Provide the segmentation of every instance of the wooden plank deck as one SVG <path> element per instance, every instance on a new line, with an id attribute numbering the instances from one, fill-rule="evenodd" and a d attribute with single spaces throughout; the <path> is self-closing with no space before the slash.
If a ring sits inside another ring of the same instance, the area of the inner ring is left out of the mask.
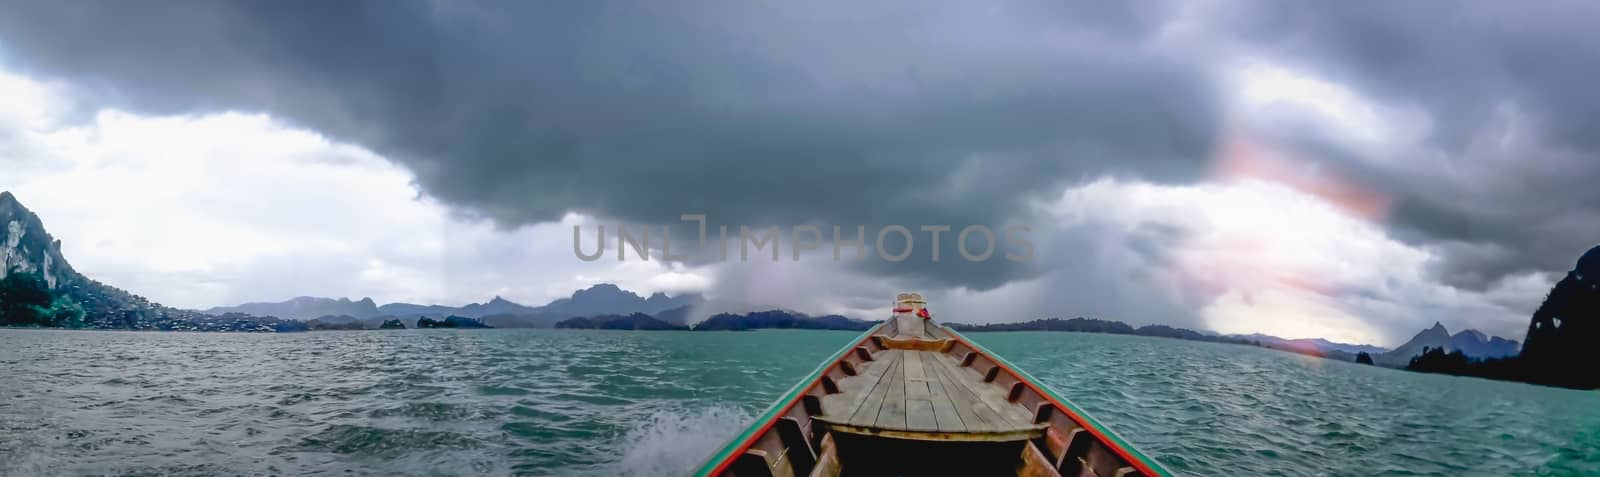
<path id="1" fill-rule="evenodd" d="M 1028 408 L 1006 400 L 1006 390 L 997 385 L 986 383 L 977 371 L 960 366 L 959 358 L 937 351 L 888 349 L 875 354 L 874 360 L 858 365 L 859 375 L 846 377 L 838 381 L 840 392 L 822 397 L 823 420 L 857 427 L 935 433 L 1004 432 L 1024 431 L 1038 428 Z"/>

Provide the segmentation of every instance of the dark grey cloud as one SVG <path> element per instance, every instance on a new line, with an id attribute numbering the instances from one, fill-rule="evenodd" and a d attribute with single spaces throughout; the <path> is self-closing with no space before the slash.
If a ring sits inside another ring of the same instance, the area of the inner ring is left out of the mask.
<path id="1" fill-rule="evenodd" d="M 1350 87 L 1382 106 L 1418 108 L 1425 112 L 1433 130 L 1420 147 L 1386 153 L 1379 157 L 1358 157 L 1339 144 L 1320 144 L 1318 157 L 1330 158 L 1327 165 L 1358 178 L 1396 198 L 1392 219 L 1399 235 L 1414 243 L 1432 246 L 1444 255 L 1438 274 L 1450 284 L 1481 290 L 1507 274 L 1536 270 L 1569 270 L 1578 254 L 1600 241 L 1600 147 L 1600 95 L 1591 85 L 1600 74 L 1600 35 L 1595 34 L 1591 20 L 1600 16 L 1600 6 L 1592 2 L 1312 2 L 1226 3 L 1212 18 L 1217 28 L 1253 54 L 1264 55 Z M 1314 132 L 1300 131 L 1290 134 L 1315 143 Z"/>
<path id="2" fill-rule="evenodd" d="M 0 44 L 9 62 L 34 74 L 64 80 L 106 103 L 144 112 L 265 111 L 333 137 L 362 144 L 413 169 L 423 190 L 459 209 L 510 225 L 553 220 L 570 210 L 630 222 L 668 223 L 684 212 L 702 212 L 725 224 L 990 224 L 1029 220 L 1025 204 L 1083 180 L 1110 174 L 1166 182 L 1192 182 L 1204 170 L 1224 122 L 1213 68 L 1228 55 L 1265 57 L 1349 86 L 1377 102 L 1421 109 L 1434 126 L 1426 144 L 1373 157 L 1292 120 L 1260 132 L 1318 152 L 1325 165 L 1395 197 L 1395 233 L 1445 254 L 1438 273 L 1453 284 L 1481 288 L 1510 272 L 1563 269 L 1600 236 L 1600 139 L 1591 133 L 1600 117 L 1600 99 L 1588 84 L 1600 71 L 1600 41 L 1586 21 L 1596 17 L 1593 4 L 1272 2 L 1224 2 L 1204 8 L 1157 2 L 577 2 L 571 3 L 353 2 L 14 2 L 0 16 Z M 913 275 L 929 283 L 987 288 L 1044 272 L 1038 267 L 995 262 L 867 262 L 867 271 Z M 1205 48 L 1157 40 L 1178 27 L 1204 29 Z M 1495 150 L 1492 139 L 1513 129 L 1523 138 L 1516 148 Z M 1162 251 L 1135 242 L 1134 250 L 1158 260 Z M 1507 107 L 1521 120 L 1508 130 Z"/>
<path id="3" fill-rule="evenodd" d="M 571 4 L 360 2 L 170 2 L 139 4 L 111 3 L 14 3 L 0 21 L 0 40 L 23 68 L 80 85 L 111 103 L 142 111 L 261 110 L 371 148 L 414 169 L 426 194 L 507 225 L 554 220 L 570 210 L 645 224 L 676 220 L 680 213 L 703 212 L 726 224 L 936 224 L 1000 226 L 1021 220 L 1024 203 L 1084 178 L 1112 172 L 1161 180 L 1192 180 L 1213 145 L 1219 109 L 1211 80 L 1193 61 L 1149 46 L 1168 10 L 1155 2 L 860 3 L 726 2 L 580 2 Z M 915 261 L 891 268 L 957 284 L 991 288 L 1027 270 L 999 262 L 983 265 Z"/>

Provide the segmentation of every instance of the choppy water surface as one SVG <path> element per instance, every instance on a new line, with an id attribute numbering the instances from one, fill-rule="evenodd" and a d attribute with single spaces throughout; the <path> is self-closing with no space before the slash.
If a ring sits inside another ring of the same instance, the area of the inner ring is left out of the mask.
<path id="1" fill-rule="evenodd" d="M 0 475 L 71 474 L 403 474 L 662 475 L 690 469 L 826 356 L 856 335 L 849 332 L 768 331 L 744 333 L 517 330 L 337 332 L 267 335 L 0 330 Z M 1600 394 L 1373 368 L 1246 347 L 1138 337 L 1066 333 L 996 333 L 971 336 L 1049 384 L 1176 472 L 1199 475 L 1600 475 Z"/>

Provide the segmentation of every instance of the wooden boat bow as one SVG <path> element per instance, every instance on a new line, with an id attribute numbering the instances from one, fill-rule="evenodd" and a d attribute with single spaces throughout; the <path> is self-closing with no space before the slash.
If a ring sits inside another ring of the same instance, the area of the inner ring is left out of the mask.
<path id="1" fill-rule="evenodd" d="M 892 316 L 839 350 L 708 461 L 695 475 L 753 477 L 757 476 L 992 475 L 1043 476 L 1163 476 L 1171 474 L 1054 392 L 984 348 L 932 320 L 919 293 L 898 294 Z"/>

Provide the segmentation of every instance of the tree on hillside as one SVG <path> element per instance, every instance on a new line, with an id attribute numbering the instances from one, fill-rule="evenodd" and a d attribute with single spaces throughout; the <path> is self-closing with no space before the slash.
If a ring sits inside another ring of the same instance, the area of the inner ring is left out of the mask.
<path id="1" fill-rule="evenodd" d="M 39 309 L 42 318 L 48 322 L 49 326 L 71 328 L 83 328 L 89 326 L 84 308 L 77 302 L 66 296 L 57 296 L 52 301 L 49 307 Z"/>
<path id="2" fill-rule="evenodd" d="M 51 308 L 52 296 L 43 278 L 36 274 L 13 271 L 0 280 L 0 325 L 9 326 L 51 326 L 47 311 Z"/>

